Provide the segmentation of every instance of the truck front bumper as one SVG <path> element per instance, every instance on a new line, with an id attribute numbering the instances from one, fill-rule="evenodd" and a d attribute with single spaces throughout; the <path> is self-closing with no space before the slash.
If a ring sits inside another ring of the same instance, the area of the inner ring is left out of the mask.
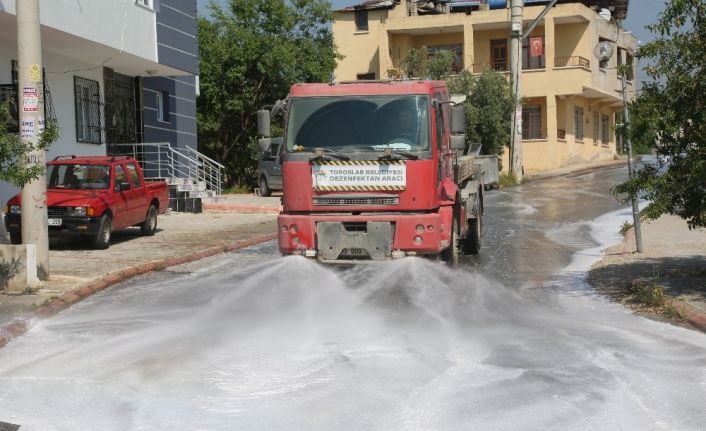
<path id="1" fill-rule="evenodd" d="M 48 229 L 50 236 L 72 235 L 95 235 L 98 231 L 100 223 L 100 217 L 61 217 L 61 225 L 55 226 L 50 225 Z M 21 233 L 21 216 L 17 214 L 7 214 L 5 217 L 5 225 L 8 232 L 13 233 Z"/>
<path id="2" fill-rule="evenodd" d="M 369 214 L 362 215 L 340 214 L 281 214 L 278 218 L 278 244 L 281 254 L 299 254 L 324 260 L 385 260 L 408 255 L 437 254 L 449 246 L 452 220 L 452 207 L 443 207 L 437 212 L 432 213 L 396 214 Z"/>

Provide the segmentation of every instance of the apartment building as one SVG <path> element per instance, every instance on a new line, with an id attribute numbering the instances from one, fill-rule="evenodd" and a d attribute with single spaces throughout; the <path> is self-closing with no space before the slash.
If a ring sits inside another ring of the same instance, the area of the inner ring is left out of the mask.
<path id="1" fill-rule="evenodd" d="M 44 82 L 45 116 L 57 119 L 61 135 L 46 154 L 49 160 L 59 155 L 103 155 L 124 152 L 121 143 L 164 142 L 178 148 L 196 148 L 196 98 L 198 91 L 198 53 L 196 0 L 40 0 L 40 13 Z M 17 67 L 17 31 L 15 9 L 15 0 L 0 0 L 0 99 L 9 100 L 17 106 L 17 84 L 19 71 Z M 18 190 L 9 184 L 0 182 L 0 199 L 3 203 Z M 17 131 L 17 111 L 15 107 L 9 129 Z"/>
<path id="2" fill-rule="evenodd" d="M 621 79 L 617 72 L 618 65 L 630 65 L 632 72 L 627 79 L 628 93 L 634 96 L 635 63 L 631 54 L 636 48 L 636 39 L 620 25 L 628 11 L 628 0 L 587 0 L 583 1 L 561 1 L 550 10 L 524 41 L 522 48 L 522 98 L 523 165 L 526 173 L 547 170 L 581 162 L 613 159 L 616 154 L 616 139 L 614 131 L 617 112 L 622 111 Z M 510 30 L 510 2 L 501 0 L 455 0 L 430 2 L 425 0 L 371 0 L 336 12 L 333 27 L 335 43 L 344 58 L 338 63 L 335 75 L 337 80 L 384 79 L 398 74 L 409 49 L 426 47 L 430 54 L 437 50 L 452 50 L 456 55 L 454 69 L 480 73 L 488 68 L 507 73 L 509 64 Z M 543 10 L 547 1 L 525 0 L 523 15 L 525 29 Z M 599 56 L 600 46 L 609 45 L 614 52 L 611 58 L 602 61 Z M 506 167 L 509 150 L 505 151 Z"/>

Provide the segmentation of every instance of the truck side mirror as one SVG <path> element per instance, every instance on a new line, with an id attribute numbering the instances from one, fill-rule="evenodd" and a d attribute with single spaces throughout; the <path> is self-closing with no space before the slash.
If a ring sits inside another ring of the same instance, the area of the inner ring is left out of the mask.
<path id="1" fill-rule="evenodd" d="M 266 153 L 270 151 L 272 140 L 272 138 L 266 137 L 264 138 L 259 138 L 258 141 L 258 146 L 261 152 Z"/>
<path id="2" fill-rule="evenodd" d="M 464 150 L 466 145 L 466 138 L 465 134 L 455 134 L 457 135 L 452 135 L 450 138 L 450 143 L 451 149 L 456 150 Z"/>
<path id="3" fill-rule="evenodd" d="M 451 134 L 461 134 L 465 133 L 465 106 L 462 104 L 456 104 L 451 107 Z"/>
<path id="4" fill-rule="evenodd" d="M 263 110 L 257 110 L 257 132 L 259 136 L 266 138 L 270 138 L 270 129 L 271 125 L 270 112 L 269 110 Z"/>

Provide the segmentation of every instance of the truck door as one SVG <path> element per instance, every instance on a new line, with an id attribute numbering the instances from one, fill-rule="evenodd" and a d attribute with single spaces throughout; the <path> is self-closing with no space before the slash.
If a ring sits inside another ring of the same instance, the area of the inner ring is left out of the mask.
<path id="1" fill-rule="evenodd" d="M 444 178 L 453 178 L 453 154 L 450 150 L 448 141 L 447 124 L 447 111 L 448 103 L 434 103 L 435 123 L 435 127 L 436 131 L 435 136 L 437 148 L 439 156 L 438 169 L 438 179 L 439 183 Z M 435 93 L 434 99 L 439 102 L 443 102 L 441 93 Z"/>
<path id="2" fill-rule="evenodd" d="M 148 196 L 146 186 L 141 180 L 137 166 L 133 163 L 127 163 L 126 166 L 128 175 L 131 185 L 129 196 L 128 205 L 130 217 L 130 225 L 135 224 L 142 223 L 146 217 L 150 202 L 150 196 Z"/>
<path id="3" fill-rule="evenodd" d="M 113 228 L 117 230 L 130 225 L 129 204 L 129 196 L 131 187 L 124 168 L 118 164 L 113 165 L 113 177 L 114 181 L 113 188 L 113 205 L 114 210 L 113 219 Z M 123 184 L 125 188 L 121 189 L 121 184 Z"/>

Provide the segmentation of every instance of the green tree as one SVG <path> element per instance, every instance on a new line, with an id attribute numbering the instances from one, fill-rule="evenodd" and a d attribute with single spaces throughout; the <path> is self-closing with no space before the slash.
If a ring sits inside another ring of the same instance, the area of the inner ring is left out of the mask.
<path id="1" fill-rule="evenodd" d="M 615 192 L 619 194 L 639 193 L 650 201 L 645 211 L 647 218 L 655 218 L 666 213 L 675 214 L 686 220 L 690 228 L 706 227 L 706 221 L 706 46 L 706 3 L 701 0 L 675 0 L 668 3 L 658 22 L 648 27 L 658 38 L 640 48 L 640 56 L 650 60 L 650 65 L 645 69 L 651 81 L 643 84 L 642 96 L 632 105 L 636 111 L 631 113 L 631 123 L 628 127 L 632 137 L 642 126 L 648 131 L 656 131 L 658 162 L 648 164 L 638 170 L 632 179 L 616 187 Z"/>
<path id="2" fill-rule="evenodd" d="M 451 94 L 462 94 L 468 96 L 465 103 L 466 109 L 466 122 L 467 138 L 470 142 L 482 144 L 481 154 L 489 154 L 502 155 L 505 147 L 510 143 L 511 121 L 511 115 L 515 108 L 515 100 L 507 78 L 494 70 L 488 70 L 480 75 L 474 75 L 466 70 L 454 75 L 453 66 L 455 55 L 451 50 L 440 50 L 430 56 L 426 47 L 420 48 L 411 48 L 400 64 L 406 77 L 423 77 L 446 80 Z"/>
<path id="3" fill-rule="evenodd" d="M 413 78 L 423 77 L 427 75 L 426 64 L 428 57 L 428 51 L 426 46 L 419 48 L 415 48 L 413 47 L 409 49 L 405 57 L 400 63 L 404 73 L 404 77 Z"/>
<path id="4" fill-rule="evenodd" d="M 254 184 L 258 154 L 256 143 L 256 110 L 286 96 L 291 85 L 297 82 L 325 82 L 330 78 L 338 58 L 329 24 L 333 15 L 330 3 L 324 0 L 230 0 L 224 9 L 214 2 L 209 5 L 211 18 L 199 18 L 200 60 L 200 92 L 197 117 L 199 149 L 226 165 L 229 185 L 236 184 L 240 186 Z"/>
<path id="5" fill-rule="evenodd" d="M 453 67 L 455 56 L 454 52 L 450 50 L 440 50 L 430 55 L 426 63 L 427 75 L 428 77 L 435 80 L 447 78 L 453 71 Z"/>
<path id="6" fill-rule="evenodd" d="M 45 170 L 45 165 L 35 165 L 30 167 L 26 167 L 23 160 L 26 154 L 33 150 L 47 150 L 51 144 L 58 138 L 58 128 L 54 121 L 48 121 L 46 129 L 40 136 L 36 144 L 28 144 L 22 141 L 18 135 L 7 131 L 10 115 L 9 103 L 0 103 L 0 181 L 8 182 L 17 187 L 21 187 L 44 174 Z"/>
<path id="7" fill-rule="evenodd" d="M 496 71 L 488 70 L 480 75 L 474 75 L 465 70 L 458 75 L 447 78 L 450 92 L 454 94 L 463 94 L 467 96 L 465 104 L 466 108 L 466 122 L 467 138 L 470 142 L 482 144 L 481 149 L 481 154 L 490 154 L 501 155 L 510 141 L 511 123 L 511 115 L 515 108 L 515 99 L 508 81 L 506 77 Z"/>

